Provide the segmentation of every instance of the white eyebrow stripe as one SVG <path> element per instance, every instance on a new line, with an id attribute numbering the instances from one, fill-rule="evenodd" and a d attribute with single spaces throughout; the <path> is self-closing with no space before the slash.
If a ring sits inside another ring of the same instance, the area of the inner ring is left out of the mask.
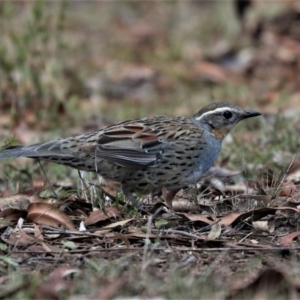
<path id="1" fill-rule="evenodd" d="M 198 121 L 204 117 L 208 115 L 215 114 L 217 112 L 222 112 L 227 110 L 232 111 L 236 111 L 232 108 L 228 107 L 220 107 L 222 108 L 217 108 L 211 111 L 209 111 L 196 118 L 197 122 Z"/>

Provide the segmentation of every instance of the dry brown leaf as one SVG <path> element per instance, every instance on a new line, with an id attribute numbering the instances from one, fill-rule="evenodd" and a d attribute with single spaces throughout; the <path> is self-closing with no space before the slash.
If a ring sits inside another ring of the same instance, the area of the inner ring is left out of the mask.
<path id="1" fill-rule="evenodd" d="M 273 208 L 266 207 L 259 209 L 250 211 L 243 213 L 231 213 L 226 216 L 222 217 L 220 223 L 222 225 L 229 226 L 242 219 L 245 219 L 251 216 L 252 216 L 252 221 L 257 221 L 269 214 L 275 214 L 277 210 L 290 210 L 294 211 L 298 214 L 299 214 L 299 210 L 295 208 L 291 207 L 275 207 Z"/>
<path id="2" fill-rule="evenodd" d="M 19 229 L 15 231 L 10 228 L 9 229 L 5 231 L 6 232 L 2 234 L 1 239 L 6 243 L 10 245 L 17 246 L 25 247 L 31 245 L 31 244 L 39 241 L 39 239 L 37 239 L 29 235 L 24 231 L 21 229 Z"/>
<path id="3" fill-rule="evenodd" d="M 226 227 L 229 226 L 235 221 L 243 214 L 239 213 L 229 213 L 229 214 L 221 218 L 221 221 L 218 223 L 221 225 L 225 225 Z"/>
<path id="4" fill-rule="evenodd" d="M 197 214 L 181 213 L 179 214 L 178 212 L 178 215 L 186 217 L 189 221 L 194 221 L 192 222 L 199 221 L 209 225 L 213 223 L 215 221 L 210 220 L 206 217 L 202 215 Z"/>
<path id="5" fill-rule="evenodd" d="M 291 197 L 298 194 L 298 189 L 296 185 L 292 182 L 290 181 L 286 181 L 282 183 L 280 187 L 279 195 L 283 197 Z"/>
<path id="6" fill-rule="evenodd" d="M 12 221 L 18 221 L 20 217 L 21 218 L 26 218 L 27 212 L 23 210 L 16 209 L 10 208 L 9 208 L 0 212 L 0 219 L 2 219 L 9 222 Z"/>
<path id="7" fill-rule="evenodd" d="M 62 226 L 71 230 L 76 230 L 72 221 L 67 215 L 62 212 L 57 208 L 49 204 L 45 203 L 31 203 L 28 208 L 28 210 L 27 221 L 36 223 L 38 224 L 47 225 L 59 228 Z"/>
<path id="8" fill-rule="evenodd" d="M 122 234 L 118 233 L 115 233 L 114 236 L 113 236 L 109 238 L 119 239 L 123 241 L 127 248 L 131 247 L 130 246 L 130 242 L 126 236 Z"/>
<path id="9" fill-rule="evenodd" d="M 52 271 L 49 276 L 48 279 L 55 278 L 55 279 L 60 278 L 60 279 L 65 278 L 65 277 L 70 275 L 71 274 L 78 274 L 82 272 L 77 268 L 72 267 L 68 266 L 62 266 Z"/>
<path id="10" fill-rule="evenodd" d="M 115 185 L 117 184 L 114 182 L 110 183 L 110 182 L 107 181 L 109 180 L 105 180 L 106 185 L 102 184 L 101 187 L 102 190 L 105 194 L 107 196 L 114 200 L 116 199 L 117 193 L 117 186 L 115 189 L 114 186 Z"/>
<path id="11" fill-rule="evenodd" d="M 42 242 L 38 244 L 35 244 L 37 243 L 27 246 L 26 249 L 24 251 L 28 253 L 30 255 L 31 255 L 35 252 L 37 252 L 39 256 L 44 257 L 47 255 L 48 255 L 44 250 L 44 249 L 41 244 L 42 244 Z"/>
<path id="12" fill-rule="evenodd" d="M 283 247 L 289 247 L 294 239 L 298 237 L 300 235 L 300 231 L 296 231 L 296 232 L 291 233 L 281 238 L 280 241 Z"/>
<path id="13" fill-rule="evenodd" d="M 105 209 L 105 212 L 101 210 L 93 211 L 85 221 L 84 224 L 86 227 L 97 223 L 103 221 L 105 221 L 112 218 L 115 219 L 120 217 L 121 215 L 120 211 L 115 208 L 116 207 L 110 206 Z"/>

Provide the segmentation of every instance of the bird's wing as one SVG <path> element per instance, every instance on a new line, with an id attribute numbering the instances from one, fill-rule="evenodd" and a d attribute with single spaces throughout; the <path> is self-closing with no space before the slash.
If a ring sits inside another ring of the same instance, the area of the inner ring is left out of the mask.
<path id="1" fill-rule="evenodd" d="M 96 159 L 108 161 L 124 167 L 133 168 L 145 168 L 154 165 L 161 154 L 164 142 L 159 136 L 159 130 L 152 129 L 146 126 L 142 123 L 126 123 L 106 128 L 99 137 L 96 145 L 91 145 L 87 144 L 81 146 L 82 151 L 88 153 Z"/>

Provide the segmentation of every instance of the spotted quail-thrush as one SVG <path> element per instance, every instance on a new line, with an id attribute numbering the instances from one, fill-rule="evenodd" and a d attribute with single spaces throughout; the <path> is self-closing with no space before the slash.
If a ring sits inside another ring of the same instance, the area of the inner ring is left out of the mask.
<path id="1" fill-rule="evenodd" d="M 191 117 L 169 116 L 158 116 L 126 121 L 109 126 L 92 133 L 35 144 L 28 146 L 5 146 L 0 153 L 0 158 L 17 157 L 37 158 L 69 166 L 81 170 L 96 172 L 108 179 L 121 183 L 124 193 L 129 197 L 132 190 L 143 193 L 160 191 L 162 188 L 173 191 L 198 181 L 202 176 L 214 163 L 220 151 L 222 141 L 232 128 L 241 120 L 252 117 L 259 116 L 260 112 L 244 110 L 231 103 L 220 102 L 207 105 Z"/>

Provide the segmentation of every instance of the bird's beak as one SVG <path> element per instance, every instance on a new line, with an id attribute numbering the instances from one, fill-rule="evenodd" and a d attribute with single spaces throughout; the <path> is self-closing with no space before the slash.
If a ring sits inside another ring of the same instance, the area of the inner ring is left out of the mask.
<path id="1" fill-rule="evenodd" d="M 243 115 L 240 117 L 243 119 L 254 117 L 262 115 L 261 114 L 261 113 L 256 111 L 252 111 L 248 110 L 249 111 L 245 111 Z"/>

